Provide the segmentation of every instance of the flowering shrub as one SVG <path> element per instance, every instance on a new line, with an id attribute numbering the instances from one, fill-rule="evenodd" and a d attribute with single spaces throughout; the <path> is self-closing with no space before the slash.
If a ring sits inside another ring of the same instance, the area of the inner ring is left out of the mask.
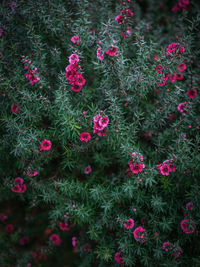
<path id="1" fill-rule="evenodd" d="M 0 114 L 1 119 L 0 168 L 1 178 L 0 197 L 1 201 L 0 220 L 0 241 L 1 249 L 0 266 L 66 266 L 71 267 L 108 266 L 199 266 L 200 245 L 199 234 L 200 211 L 199 150 L 200 139 L 199 134 L 200 125 L 199 106 L 199 6 L 198 1 L 188 0 L 141 1 L 137 0 L 115 1 L 111 0 L 105 1 L 3 1 L 0 8 L 1 22 L 0 28 L 1 50 L 0 56 L 1 64 Z"/>

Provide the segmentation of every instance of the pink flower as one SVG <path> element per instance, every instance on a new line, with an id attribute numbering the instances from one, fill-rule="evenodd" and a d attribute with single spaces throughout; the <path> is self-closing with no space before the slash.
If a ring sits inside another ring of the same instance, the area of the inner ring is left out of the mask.
<path id="1" fill-rule="evenodd" d="M 84 173 L 87 174 L 91 173 L 92 170 L 90 165 L 89 165 L 85 168 Z"/>
<path id="2" fill-rule="evenodd" d="M 37 175 L 38 175 L 38 171 L 35 171 L 33 174 L 29 173 L 26 174 L 30 177 L 33 177 Z"/>
<path id="3" fill-rule="evenodd" d="M 6 221 L 8 217 L 6 215 L 2 214 L 0 214 L 0 221 L 5 222 Z"/>
<path id="4" fill-rule="evenodd" d="M 177 4 L 173 6 L 172 11 L 172 12 L 176 12 L 181 10 L 180 9 L 178 5 L 179 4 Z"/>
<path id="5" fill-rule="evenodd" d="M 176 80 L 183 80 L 184 77 L 182 73 L 176 73 Z"/>
<path id="6" fill-rule="evenodd" d="M 75 247 L 76 247 L 77 243 L 77 238 L 76 237 L 72 237 L 72 246 Z"/>
<path id="7" fill-rule="evenodd" d="M 77 36 L 73 36 L 71 39 L 72 42 L 77 44 L 78 46 L 80 42 L 80 40 L 78 36 Z"/>
<path id="8" fill-rule="evenodd" d="M 185 71 L 186 67 L 186 64 L 184 63 L 182 63 L 178 65 L 177 70 L 178 72 L 182 72 Z"/>
<path id="9" fill-rule="evenodd" d="M 28 244 L 30 242 L 29 237 L 25 237 L 27 236 L 23 237 L 19 240 L 19 244 L 22 246 Z"/>
<path id="10" fill-rule="evenodd" d="M 170 248 L 170 243 L 168 242 L 164 242 L 163 245 L 163 250 L 168 251 Z"/>
<path id="11" fill-rule="evenodd" d="M 160 172 L 163 176 L 164 175 L 168 176 L 170 171 L 170 169 L 168 165 L 165 164 L 161 166 L 160 168 Z"/>
<path id="12" fill-rule="evenodd" d="M 192 210 L 194 206 L 194 203 L 192 202 L 188 202 L 186 205 L 186 210 Z"/>
<path id="13" fill-rule="evenodd" d="M 73 84 L 75 85 L 72 85 L 72 91 L 76 92 L 80 92 L 82 88 L 83 87 L 77 84 Z"/>
<path id="14" fill-rule="evenodd" d="M 107 116 L 102 116 L 101 114 L 97 114 L 99 115 L 94 116 L 93 120 L 94 119 L 93 133 L 97 133 L 99 137 L 100 136 L 106 136 L 106 126 L 108 125 L 109 119 L 108 120 Z"/>
<path id="15" fill-rule="evenodd" d="M 91 138 L 91 136 L 88 132 L 84 132 L 80 134 L 80 141 L 84 142 L 88 142 Z"/>
<path id="16" fill-rule="evenodd" d="M 76 54 L 72 54 L 69 58 L 70 65 L 71 64 L 75 64 L 73 63 L 79 62 L 79 56 Z"/>
<path id="17" fill-rule="evenodd" d="M 14 183 L 15 181 L 15 187 L 10 189 L 12 190 L 12 191 L 16 193 L 24 193 L 26 190 L 26 184 L 23 184 L 24 180 L 22 178 L 18 177 L 16 177 Z"/>
<path id="18" fill-rule="evenodd" d="M 56 246 L 60 245 L 62 241 L 59 235 L 57 234 L 52 234 L 49 238 L 50 241 Z"/>
<path id="19" fill-rule="evenodd" d="M 175 256 L 173 257 L 178 258 L 180 255 L 181 254 L 180 247 L 176 247 L 178 248 L 175 248 L 173 253 L 172 256 Z"/>
<path id="20" fill-rule="evenodd" d="M 76 79 L 75 84 L 81 86 L 83 86 L 85 84 L 85 80 L 82 75 L 83 74 L 78 73 L 76 76 Z"/>
<path id="21" fill-rule="evenodd" d="M 172 72 L 169 77 L 170 82 L 174 83 L 176 80 L 176 73 L 173 74 Z"/>
<path id="22" fill-rule="evenodd" d="M 8 235 L 12 234 L 14 229 L 13 225 L 12 224 L 8 224 L 7 226 L 6 224 L 5 230 Z"/>
<path id="23" fill-rule="evenodd" d="M 69 227 L 68 222 L 60 222 L 59 225 L 60 230 L 65 231 L 69 231 L 70 230 Z"/>
<path id="24" fill-rule="evenodd" d="M 182 46 L 179 50 L 180 53 L 184 53 L 185 52 L 185 48 L 183 47 Z"/>
<path id="25" fill-rule="evenodd" d="M 114 257 L 116 262 L 119 263 L 124 263 L 123 258 L 121 255 L 121 252 L 116 252 Z"/>
<path id="26" fill-rule="evenodd" d="M 135 227 L 134 226 L 134 220 L 130 218 L 124 225 L 124 227 L 127 229 Z"/>
<path id="27" fill-rule="evenodd" d="M 134 165 L 134 162 L 128 162 L 130 168 L 132 172 L 132 173 L 137 174 L 141 172 L 142 172 L 143 168 L 144 168 L 144 164 L 138 163 L 140 164 L 136 163 Z"/>
<path id="28" fill-rule="evenodd" d="M 19 109 L 18 104 L 14 103 L 12 107 L 11 108 L 11 112 L 17 114 Z"/>
<path id="29" fill-rule="evenodd" d="M 173 119 L 175 116 L 172 112 L 169 116 L 168 114 L 168 119 L 170 120 L 174 120 Z"/>
<path id="30" fill-rule="evenodd" d="M 187 91 L 187 95 L 189 98 L 193 98 L 197 96 L 197 91 L 194 89 L 189 89 L 188 93 Z"/>
<path id="31" fill-rule="evenodd" d="M 193 221 L 191 220 L 185 219 L 183 220 L 182 220 L 180 224 L 182 229 L 184 233 L 189 234 L 193 233 L 194 232 L 196 227 Z"/>
<path id="32" fill-rule="evenodd" d="M 123 17 L 120 15 L 119 15 L 115 17 L 115 20 L 119 23 L 117 24 L 121 24 L 123 20 Z"/>
<path id="33" fill-rule="evenodd" d="M 102 48 L 98 48 L 97 51 L 97 57 L 99 60 L 103 60 L 103 52 Z"/>
<path id="34" fill-rule="evenodd" d="M 50 140 L 44 139 L 41 143 L 40 148 L 40 152 L 42 150 L 46 150 L 47 151 L 51 149 L 51 146 L 52 144 Z"/>
<path id="35" fill-rule="evenodd" d="M 109 51 L 106 51 L 106 55 L 107 54 L 110 56 L 115 56 L 117 52 L 118 48 L 116 47 L 111 47 L 107 50 Z"/>
<path id="36" fill-rule="evenodd" d="M 145 241 L 147 240 L 143 237 L 147 237 L 146 229 L 144 229 L 144 228 L 140 226 L 136 228 L 133 233 L 135 240 L 140 242 L 141 243 L 147 242 Z"/>
<path id="37" fill-rule="evenodd" d="M 187 102 L 182 102 L 184 103 L 180 103 L 177 108 L 179 112 L 183 113 L 185 116 L 188 112 L 187 109 L 188 107 Z"/>
<path id="38" fill-rule="evenodd" d="M 103 116 L 104 117 L 101 117 L 99 121 L 99 125 L 103 127 L 104 130 L 105 126 L 106 128 L 109 122 L 109 119 L 107 117 Z"/>

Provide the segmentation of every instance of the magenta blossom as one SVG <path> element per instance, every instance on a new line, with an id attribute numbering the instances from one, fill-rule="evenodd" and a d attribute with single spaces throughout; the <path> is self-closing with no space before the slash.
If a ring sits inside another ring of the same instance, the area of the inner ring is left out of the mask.
<path id="1" fill-rule="evenodd" d="M 28 244 L 30 242 L 29 237 L 25 236 L 26 237 L 22 237 L 19 241 L 19 244 L 22 246 Z"/>
<path id="2" fill-rule="evenodd" d="M 50 241 L 56 246 L 60 245 L 62 241 L 59 235 L 57 234 L 52 234 L 49 238 Z"/>
<path id="3" fill-rule="evenodd" d="M 80 141 L 85 142 L 89 142 L 87 141 L 91 140 L 91 136 L 90 133 L 86 132 L 82 132 L 80 135 Z"/>
<path id="4" fill-rule="evenodd" d="M 11 108 L 11 112 L 17 114 L 19 109 L 18 104 L 14 103 L 12 107 Z"/>
<path id="5" fill-rule="evenodd" d="M 144 228 L 140 226 L 136 228 L 133 233 L 135 240 L 140 242 L 141 243 L 145 243 L 147 239 L 144 237 L 147 237 L 146 229 L 144 229 Z"/>
<path id="6" fill-rule="evenodd" d="M 41 143 L 40 148 L 40 152 L 42 150 L 46 150 L 47 151 L 51 149 L 51 146 L 52 144 L 50 140 L 44 139 Z"/>
<path id="7" fill-rule="evenodd" d="M 143 168 L 145 168 L 144 164 L 138 163 L 140 164 L 132 162 L 128 162 L 130 169 L 131 170 L 133 174 L 137 174 L 141 172 L 142 172 Z"/>
<path id="8" fill-rule="evenodd" d="M 184 63 L 182 63 L 178 65 L 177 70 L 178 72 L 182 72 L 186 70 L 186 64 Z"/>
<path id="9" fill-rule="evenodd" d="M 16 177 L 14 183 L 15 181 L 15 186 L 12 188 L 11 189 L 13 192 L 18 193 L 24 193 L 26 190 L 26 184 L 22 184 L 24 183 L 24 180 L 22 178 L 18 177 Z"/>
<path id="10" fill-rule="evenodd" d="M 119 263 L 124 263 L 123 258 L 121 255 L 123 253 L 119 252 L 117 252 L 115 253 L 115 257 L 114 257 L 116 262 Z"/>
<path id="11" fill-rule="evenodd" d="M 87 174 L 91 173 L 92 170 L 90 165 L 89 165 L 85 168 L 84 173 Z"/>
<path id="12" fill-rule="evenodd" d="M 32 173 L 27 173 L 27 174 L 29 177 L 33 177 L 37 175 L 38 175 L 38 171 L 34 171 L 34 173 L 30 174 Z"/>
<path id="13" fill-rule="evenodd" d="M 134 220 L 130 218 L 125 224 L 124 222 L 124 226 L 127 230 L 128 229 L 130 228 L 130 229 L 134 227 Z"/>
<path id="14" fill-rule="evenodd" d="M 177 108 L 179 112 L 180 112 L 185 115 L 188 114 L 188 109 L 187 111 L 188 106 L 187 102 L 182 102 L 184 103 L 180 103 Z"/>
<path id="15" fill-rule="evenodd" d="M 76 54 L 72 54 L 69 58 L 70 65 L 71 64 L 73 64 L 79 62 L 79 56 Z"/>
<path id="16" fill-rule="evenodd" d="M 12 234 L 14 229 L 14 226 L 12 224 L 8 224 L 7 226 L 6 224 L 5 230 L 8 235 Z"/>
<path id="17" fill-rule="evenodd" d="M 189 99 L 190 97 L 191 99 L 197 96 L 197 91 L 195 89 L 191 89 L 186 93 Z"/>
<path id="18" fill-rule="evenodd" d="M 68 222 L 60 222 L 59 225 L 60 230 L 65 231 L 69 231 L 70 230 L 69 227 Z"/>
<path id="19" fill-rule="evenodd" d="M 192 210 L 194 206 L 194 203 L 192 202 L 188 202 L 186 205 L 186 210 Z"/>
<path id="20" fill-rule="evenodd" d="M 99 60 L 103 60 L 103 52 L 102 48 L 98 48 L 97 51 L 97 57 Z"/>
<path id="21" fill-rule="evenodd" d="M 183 220 L 182 220 L 180 224 L 182 229 L 184 233 L 189 234 L 193 233 L 194 232 L 196 227 L 193 221 L 191 220 L 185 219 Z"/>
<path id="22" fill-rule="evenodd" d="M 72 246 L 75 247 L 76 247 L 77 243 L 77 238 L 76 237 L 72 237 Z"/>
<path id="23" fill-rule="evenodd" d="M 118 48 L 116 47 L 111 47 L 107 50 L 109 51 L 106 51 L 106 55 L 107 54 L 110 56 L 115 56 L 117 52 Z"/>
<path id="24" fill-rule="evenodd" d="M 71 39 L 72 42 L 78 45 L 79 45 L 80 41 L 79 37 L 77 36 L 73 36 Z"/>
<path id="25" fill-rule="evenodd" d="M 170 243 L 168 242 L 164 242 L 163 245 L 163 250 L 168 251 L 169 251 L 170 247 Z"/>

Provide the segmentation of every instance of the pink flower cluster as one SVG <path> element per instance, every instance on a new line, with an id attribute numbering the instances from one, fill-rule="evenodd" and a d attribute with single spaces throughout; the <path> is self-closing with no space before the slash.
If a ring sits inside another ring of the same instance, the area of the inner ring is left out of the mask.
<path id="1" fill-rule="evenodd" d="M 14 183 L 15 181 L 15 186 L 12 188 L 10 189 L 14 192 L 19 193 L 24 193 L 26 190 L 26 184 L 24 184 L 24 180 L 22 178 L 18 177 L 16 179 L 15 177 Z"/>
<path id="2" fill-rule="evenodd" d="M 158 169 L 160 174 L 167 176 L 171 173 L 169 172 L 175 172 L 176 168 L 174 164 L 174 160 L 173 158 L 169 160 L 166 160 L 161 164 L 156 165 L 157 169 Z"/>
<path id="3" fill-rule="evenodd" d="M 116 20 L 118 24 L 122 24 L 122 22 L 127 23 L 128 23 L 128 22 L 127 18 L 130 17 L 134 16 L 133 15 L 133 13 L 129 10 L 131 9 L 126 9 L 128 8 L 124 9 L 123 9 L 118 16 L 115 17 L 115 21 Z"/>
<path id="4" fill-rule="evenodd" d="M 168 46 L 167 51 L 167 55 L 169 56 L 174 55 L 179 53 L 183 53 L 185 52 L 185 48 L 183 47 L 178 43 L 172 43 Z"/>
<path id="5" fill-rule="evenodd" d="M 71 39 L 72 42 L 78 45 L 80 44 L 80 41 L 79 36 L 73 36 Z"/>
<path id="6" fill-rule="evenodd" d="M 189 1 L 190 0 L 178 0 L 178 3 L 177 4 L 173 6 L 172 11 L 175 12 L 183 10 L 186 11 L 188 9 Z"/>
<path id="7" fill-rule="evenodd" d="M 39 82 L 40 78 L 37 74 L 39 73 L 37 73 L 37 69 L 36 67 L 34 68 L 31 67 L 31 61 L 28 61 L 29 60 L 25 59 L 25 56 L 22 56 L 22 61 L 23 63 L 27 63 L 28 62 L 29 64 L 30 65 L 25 65 L 25 69 L 29 70 L 27 71 L 29 72 L 24 74 L 26 78 L 30 80 L 30 83 L 33 87 L 34 83 L 35 83 Z"/>
<path id="8" fill-rule="evenodd" d="M 118 252 L 116 252 L 114 257 L 116 262 L 119 263 L 124 263 L 122 253 L 122 251 Z"/>
<path id="9" fill-rule="evenodd" d="M 79 64 L 78 66 L 79 58 L 80 57 L 76 54 L 72 54 L 69 58 L 69 62 L 70 64 L 65 68 L 66 72 L 65 76 L 66 78 L 72 86 L 72 91 L 76 92 L 80 92 L 82 88 L 85 83 L 85 79 L 84 78 L 80 72 L 78 72 L 77 67 L 80 69 L 81 68 Z"/>
<path id="10" fill-rule="evenodd" d="M 183 77 L 183 72 L 186 68 L 186 64 L 184 63 L 182 63 L 178 65 L 177 69 L 178 73 L 173 73 L 169 74 L 163 66 L 159 65 L 157 65 L 156 69 L 157 73 L 159 73 L 161 80 L 156 83 L 160 86 L 165 86 L 168 79 L 171 83 L 173 83 L 177 80 L 183 80 L 184 76 Z"/>
<path id="11" fill-rule="evenodd" d="M 51 242 L 56 246 L 60 245 L 62 241 L 59 235 L 57 234 L 52 234 L 49 238 L 50 242 Z"/>
<path id="12" fill-rule="evenodd" d="M 131 170 L 133 174 L 137 174 L 141 172 L 142 172 L 142 171 L 145 167 L 146 166 L 142 163 L 143 161 L 143 157 L 141 153 L 139 153 L 133 152 L 132 155 L 133 156 L 129 162 L 128 162 L 130 169 Z"/>
<path id="13" fill-rule="evenodd" d="M 99 114 L 93 117 L 94 120 L 93 133 L 97 133 L 98 136 L 106 136 L 106 128 L 109 122 L 109 120 L 107 116 L 105 115 Z M 101 112 L 102 114 L 102 111 Z"/>

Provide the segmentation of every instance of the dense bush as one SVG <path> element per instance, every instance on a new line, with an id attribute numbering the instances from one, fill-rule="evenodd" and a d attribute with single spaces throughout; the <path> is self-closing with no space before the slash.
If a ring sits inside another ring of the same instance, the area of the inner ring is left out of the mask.
<path id="1" fill-rule="evenodd" d="M 91 1 L 84 0 L 70 1 L 55 0 L 39 1 L 1 1 L 1 20 L 0 29 L 1 51 L 1 76 L 0 103 L 1 125 L 0 158 L 1 184 L 0 198 L 1 202 L 0 227 L 0 267 L 13 266 L 147 266 L 200 266 L 200 244 L 199 237 L 200 207 L 200 195 L 199 110 L 199 46 L 200 40 L 199 27 L 200 17 L 198 1 L 180 0 L 173 1 L 131 0 L 123 2 L 112 0 L 105 1 L 101 0 Z"/>

